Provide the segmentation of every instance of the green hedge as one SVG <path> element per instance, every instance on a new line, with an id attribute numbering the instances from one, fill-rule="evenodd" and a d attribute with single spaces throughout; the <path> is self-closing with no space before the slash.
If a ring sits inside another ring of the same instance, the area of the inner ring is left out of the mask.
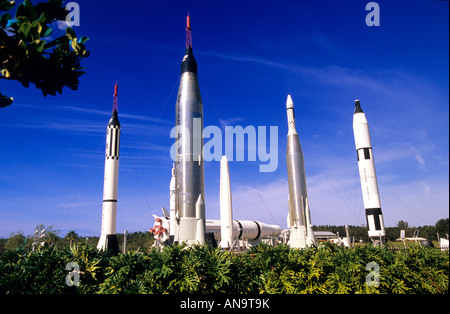
<path id="1" fill-rule="evenodd" d="M 273 247 L 262 244 L 242 254 L 235 254 L 207 246 L 168 246 L 160 252 L 154 249 L 149 252 L 130 253 L 112 256 L 107 253 L 97 251 L 95 247 L 85 244 L 80 244 L 70 249 L 41 248 L 33 252 L 26 252 L 22 249 L 3 252 L 0 258 L 0 294 L 91 294 L 96 293 L 107 294 L 170 293 L 209 294 L 213 293 L 254 294 L 264 293 L 277 294 L 285 293 L 290 294 L 305 293 L 312 294 L 346 294 L 373 293 L 394 294 L 398 293 L 425 294 L 448 294 L 449 268 L 449 253 L 435 248 L 413 246 L 397 251 L 369 246 L 362 246 L 350 249 L 328 244 L 303 250 L 292 249 L 283 245 Z M 76 282 L 76 276 L 79 284 L 70 286 L 66 282 L 66 277 Z"/>

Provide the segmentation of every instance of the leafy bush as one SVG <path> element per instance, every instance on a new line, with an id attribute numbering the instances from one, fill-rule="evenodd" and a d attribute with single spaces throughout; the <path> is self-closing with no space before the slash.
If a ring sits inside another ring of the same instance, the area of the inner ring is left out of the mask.
<path id="1" fill-rule="evenodd" d="M 57 249 L 53 247 L 45 247 L 29 253 L 23 248 L 4 251 L 0 256 L 0 294 L 22 294 L 26 293 L 41 294 L 65 294 L 70 293 L 87 294 L 98 293 L 107 294 L 170 293 L 209 294 L 213 293 L 256 294 L 262 293 L 291 294 L 305 293 L 312 294 L 408 293 L 413 294 L 448 294 L 449 266 L 449 257 L 448 252 L 429 247 L 413 246 L 397 251 L 369 246 L 360 246 L 350 249 L 339 247 L 330 243 L 303 250 L 293 249 L 283 245 L 273 247 L 261 244 L 244 253 L 236 254 L 208 246 L 195 245 L 191 247 L 180 245 L 169 246 L 160 251 L 153 249 L 148 252 L 131 252 L 114 256 L 98 251 L 94 246 L 84 243 L 68 249 Z M 70 263 L 76 263 L 79 268 L 79 284 L 72 286 L 66 285 L 66 277 L 71 273 L 65 267 Z M 379 276 L 379 285 L 367 285 L 366 281 L 371 272 L 365 268 L 370 263 L 376 263 Z"/>

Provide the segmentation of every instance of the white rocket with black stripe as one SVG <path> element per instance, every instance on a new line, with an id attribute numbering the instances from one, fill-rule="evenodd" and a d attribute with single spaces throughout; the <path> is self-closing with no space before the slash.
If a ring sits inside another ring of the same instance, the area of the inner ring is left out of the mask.
<path id="1" fill-rule="evenodd" d="M 353 129 L 356 149 L 363 199 L 366 215 L 369 236 L 374 242 L 380 239 L 383 241 L 386 235 L 382 212 L 376 175 L 371 141 L 368 123 L 365 114 L 361 108 L 359 100 L 355 100 L 355 109 L 353 117 Z"/>
<path id="2" fill-rule="evenodd" d="M 115 86 L 113 111 L 107 127 L 106 146 L 105 160 L 104 181 L 102 217 L 102 222 L 101 235 L 97 247 L 98 250 L 109 250 L 117 254 L 119 250 L 116 234 L 117 201 L 118 183 L 119 158 L 120 144 L 120 138 L 121 126 L 119 122 L 117 108 L 117 83 Z"/>

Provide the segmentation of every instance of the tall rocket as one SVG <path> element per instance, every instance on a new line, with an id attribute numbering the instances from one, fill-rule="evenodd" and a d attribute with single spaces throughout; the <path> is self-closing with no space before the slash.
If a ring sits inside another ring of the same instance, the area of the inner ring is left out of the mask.
<path id="1" fill-rule="evenodd" d="M 289 196 L 289 225 L 290 231 L 289 246 L 296 248 L 304 248 L 315 244 L 315 238 L 311 226 L 309 206 L 307 192 L 306 180 L 303 154 L 295 124 L 295 117 L 293 101 L 290 95 L 288 95 L 286 103 L 288 125 L 287 146 L 286 156 L 288 176 Z"/>
<path id="2" fill-rule="evenodd" d="M 120 251 L 119 250 L 116 234 L 117 199 L 118 183 L 119 154 L 120 144 L 120 138 L 121 126 L 118 119 L 118 86 L 116 82 L 114 92 L 114 101 L 112 114 L 107 127 L 106 148 L 105 159 L 104 182 L 102 216 L 102 222 L 101 235 L 97 247 L 98 250 L 110 250 L 116 254 Z"/>
<path id="3" fill-rule="evenodd" d="M 366 215 L 368 230 L 368 234 L 372 241 L 383 240 L 386 235 L 382 213 L 374 161 L 368 123 L 365 114 L 361 108 L 359 100 L 355 100 L 355 108 L 353 116 L 353 129 L 360 177 L 363 199 Z"/>
<path id="4" fill-rule="evenodd" d="M 188 14 L 187 18 L 186 39 L 186 45 L 185 54 L 181 64 L 181 75 L 176 104 L 176 127 L 177 127 L 175 172 L 176 182 L 176 211 L 179 217 L 176 222 L 176 229 L 175 234 L 177 234 L 179 243 L 185 242 L 189 245 L 196 243 L 205 243 L 205 235 L 200 229 L 197 233 L 197 225 L 201 229 L 205 230 L 204 176 L 203 145 L 202 131 L 203 129 L 203 105 L 200 93 L 197 75 L 197 64 L 193 54 L 190 22 L 190 18 Z"/>

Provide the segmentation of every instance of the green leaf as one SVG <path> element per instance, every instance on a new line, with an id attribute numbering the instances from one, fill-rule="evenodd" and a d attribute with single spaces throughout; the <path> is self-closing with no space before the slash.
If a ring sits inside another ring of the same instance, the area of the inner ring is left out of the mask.
<path id="1" fill-rule="evenodd" d="M 78 43 L 84 44 L 88 39 L 89 41 L 89 38 L 85 36 L 82 36 L 82 37 L 78 39 Z"/>
<path id="2" fill-rule="evenodd" d="M 35 19 L 32 23 L 33 26 L 37 24 L 44 24 L 46 20 L 46 15 L 47 14 L 43 13 L 38 17 L 40 18 Z"/>
<path id="3" fill-rule="evenodd" d="M 15 19 L 11 19 L 11 18 L 7 21 L 6 25 L 6 29 L 7 28 L 13 25 L 14 24 L 20 23 L 19 22 L 19 20 Z"/>
<path id="4" fill-rule="evenodd" d="M 83 35 L 79 40 L 73 28 L 66 28 L 65 35 L 53 40 L 49 38 L 56 26 L 52 23 L 56 20 L 64 20 L 67 15 L 67 11 L 61 0 L 47 0 L 33 5 L 31 0 L 22 0 L 16 7 L 15 17 L 8 12 L 3 13 L 1 10 L 12 8 L 14 1 L 0 0 L 0 37 L 8 39 L 1 42 L 2 54 L 0 72 L 0 78 L 19 81 L 25 88 L 33 85 L 42 91 L 43 95 L 55 95 L 62 92 L 63 88 L 67 87 L 74 90 L 78 88 L 79 82 L 79 77 L 85 74 L 84 69 L 79 62 L 90 55 L 83 44 L 89 39 Z M 2 107 L 8 105 L 13 101 L 8 97 L 1 97 Z M 51 41 L 42 40 L 42 38 L 48 39 Z"/>
<path id="5" fill-rule="evenodd" d="M 6 12 L 8 13 L 3 14 L 0 18 L 0 25 L 2 28 L 6 28 L 9 21 L 13 17 L 11 17 L 10 13 Z"/>
<path id="6" fill-rule="evenodd" d="M 71 27 L 67 27 L 66 30 L 66 35 L 69 39 L 70 40 L 74 40 L 74 38 L 76 42 L 76 34 L 72 28 Z"/>
<path id="7" fill-rule="evenodd" d="M 4 108 L 12 104 L 13 100 L 13 97 L 9 97 L 0 93 L 0 108 Z"/>
<path id="8" fill-rule="evenodd" d="M 21 35 L 22 39 L 26 39 L 28 36 L 31 29 L 31 24 L 29 23 L 22 23 L 20 27 L 19 28 L 19 33 L 23 34 Z"/>
<path id="9" fill-rule="evenodd" d="M 29 47 L 35 50 L 36 52 L 41 53 L 43 52 L 44 46 L 46 42 L 43 40 L 37 39 L 39 40 L 36 40 L 31 43 L 30 43 Z"/>
<path id="10" fill-rule="evenodd" d="M 21 3 L 17 9 L 16 14 L 16 18 L 21 17 L 27 17 L 30 21 L 34 21 L 37 17 L 37 14 L 31 1 L 27 0 L 26 0 L 22 3 Z"/>
<path id="11" fill-rule="evenodd" d="M 5 11 L 9 10 L 14 7 L 15 3 L 15 1 L 10 1 L 0 0 L 0 11 Z"/>
<path id="12" fill-rule="evenodd" d="M 53 31 L 53 29 L 49 28 L 47 28 L 41 35 L 41 37 L 47 37 L 51 35 Z"/>
<path id="13" fill-rule="evenodd" d="M 7 78 L 11 77 L 11 73 L 6 69 L 2 69 L 0 72 L 0 74 L 4 76 L 6 78 Z"/>

